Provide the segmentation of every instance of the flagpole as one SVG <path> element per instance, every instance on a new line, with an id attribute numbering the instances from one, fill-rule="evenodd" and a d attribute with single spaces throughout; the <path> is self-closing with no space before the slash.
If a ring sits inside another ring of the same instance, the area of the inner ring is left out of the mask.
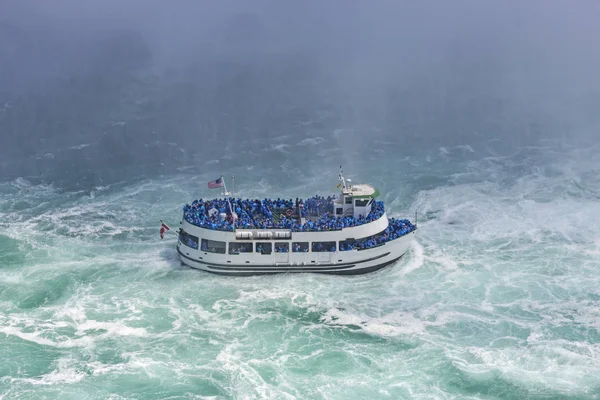
<path id="1" fill-rule="evenodd" d="M 236 176 L 232 175 L 232 196 L 235 196 L 235 177 Z"/>
<path id="2" fill-rule="evenodd" d="M 225 181 L 223 175 L 221 175 L 221 178 L 220 178 L 223 184 L 223 189 L 224 189 L 227 202 L 230 208 L 230 213 L 231 211 L 232 216 L 235 215 L 235 211 L 232 207 L 230 200 L 229 192 L 227 191 Z M 235 220 L 234 222 L 234 227 L 235 225 Z"/>
<path id="3" fill-rule="evenodd" d="M 228 196 L 228 193 L 226 187 L 225 181 L 223 176 L 222 174 L 220 178 L 223 184 L 224 195 L 227 196 Z"/>

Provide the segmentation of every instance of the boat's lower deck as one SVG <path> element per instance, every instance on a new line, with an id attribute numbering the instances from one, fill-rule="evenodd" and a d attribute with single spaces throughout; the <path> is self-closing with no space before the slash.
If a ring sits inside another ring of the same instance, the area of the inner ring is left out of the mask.
<path id="1" fill-rule="evenodd" d="M 248 275 L 282 273 L 321 273 L 347 275 L 368 273 L 380 269 L 397 261 L 407 252 L 413 237 L 413 232 L 377 247 L 361 250 L 328 252 L 286 253 L 271 253 L 258 256 L 254 255 L 242 254 L 233 256 L 223 254 L 219 257 L 205 257 L 209 254 L 200 252 L 196 254 L 190 252 L 186 246 L 179 242 L 177 248 L 183 263 L 191 267 L 213 273 L 227 275 Z"/>

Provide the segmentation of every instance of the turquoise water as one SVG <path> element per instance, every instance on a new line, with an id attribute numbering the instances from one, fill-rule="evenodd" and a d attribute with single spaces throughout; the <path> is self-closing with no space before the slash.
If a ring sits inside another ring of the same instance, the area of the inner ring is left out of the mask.
<path id="1" fill-rule="evenodd" d="M 380 144 L 345 167 L 348 177 L 378 185 L 391 216 L 411 217 L 419 211 L 419 230 L 414 244 L 402 262 L 372 274 L 352 277 L 308 275 L 285 275 L 238 278 L 215 276 L 181 266 L 176 254 L 174 236 L 158 239 L 159 218 L 176 227 L 184 202 L 217 194 L 206 189 L 206 182 L 231 169 L 237 175 L 237 190 L 244 196 L 301 196 L 330 193 L 337 183 L 335 151 L 308 151 L 324 140 L 305 141 L 310 160 L 263 166 L 260 160 L 292 157 L 285 146 L 300 145 L 285 137 L 282 142 L 232 164 L 228 159 L 207 160 L 201 172 L 185 167 L 178 175 L 167 175 L 141 181 L 133 180 L 82 191 L 65 191 L 54 185 L 33 183 L 21 178 L 0 185 L 0 399 L 188 399 L 393 399 L 600 398 L 600 148 L 579 149 L 548 143 L 502 155 L 482 147 L 439 148 L 402 158 L 392 156 L 402 143 L 392 141 Z"/>

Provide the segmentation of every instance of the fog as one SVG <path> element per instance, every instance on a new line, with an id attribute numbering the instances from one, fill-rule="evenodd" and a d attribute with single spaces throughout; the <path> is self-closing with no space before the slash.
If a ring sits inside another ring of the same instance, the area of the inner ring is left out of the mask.
<path id="1" fill-rule="evenodd" d="M 343 154 L 366 150 L 374 139 L 403 142 L 406 154 L 447 145 L 468 144 L 476 148 L 498 138 L 496 151 L 506 151 L 552 138 L 583 145 L 596 139 L 600 125 L 600 47 L 596 44 L 600 34 L 600 3 L 596 1 L 418 1 L 310 1 L 306 2 L 268 1 L 95 1 L 59 0 L 51 1 L 0 1 L 0 179 L 22 176 L 51 181 L 71 180 L 96 184 L 122 179 L 124 170 L 131 176 L 151 176 L 191 165 L 203 166 L 206 159 L 284 142 L 293 145 L 308 137 L 320 137 L 335 144 Z M 265 159 L 264 163 L 282 163 L 281 158 Z M 299 154 L 297 162 L 309 159 Z"/>

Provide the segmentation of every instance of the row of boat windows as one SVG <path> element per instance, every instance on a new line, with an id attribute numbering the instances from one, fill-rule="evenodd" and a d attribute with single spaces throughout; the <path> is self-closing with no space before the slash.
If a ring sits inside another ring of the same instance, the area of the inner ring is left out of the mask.
<path id="1" fill-rule="evenodd" d="M 269 242 L 229 242 L 228 254 L 252 253 L 254 252 L 262 254 L 280 253 L 297 252 L 335 252 L 337 247 L 335 241 L 329 241 L 325 242 L 291 242 L 277 242 L 273 243 Z M 200 248 L 202 251 L 221 254 L 226 254 L 226 242 L 203 239 L 202 238 Z"/>
<path id="2" fill-rule="evenodd" d="M 263 254 L 269 254 L 273 252 L 280 253 L 294 252 L 335 252 L 338 244 L 334 241 L 324 241 L 322 242 L 292 242 L 290 247 L 290 242 L 277 242 L 273 243 L 269 242 L 229 242 L 228 254 L 250 253 L 255 252 Z M 198 237 L 189 234 L 182 230 L 180 232 L 179 239 L 182 243 L 194 249 L 198 249 L 199 244 L 202 251 L 221 254 L 225 254 L 227 250 L 227 242 L 204 239 L 199 240 Z M 342 251 L 353 249 L 347 246 L 348 241 L 340 241 L 339 249 Z"/>

